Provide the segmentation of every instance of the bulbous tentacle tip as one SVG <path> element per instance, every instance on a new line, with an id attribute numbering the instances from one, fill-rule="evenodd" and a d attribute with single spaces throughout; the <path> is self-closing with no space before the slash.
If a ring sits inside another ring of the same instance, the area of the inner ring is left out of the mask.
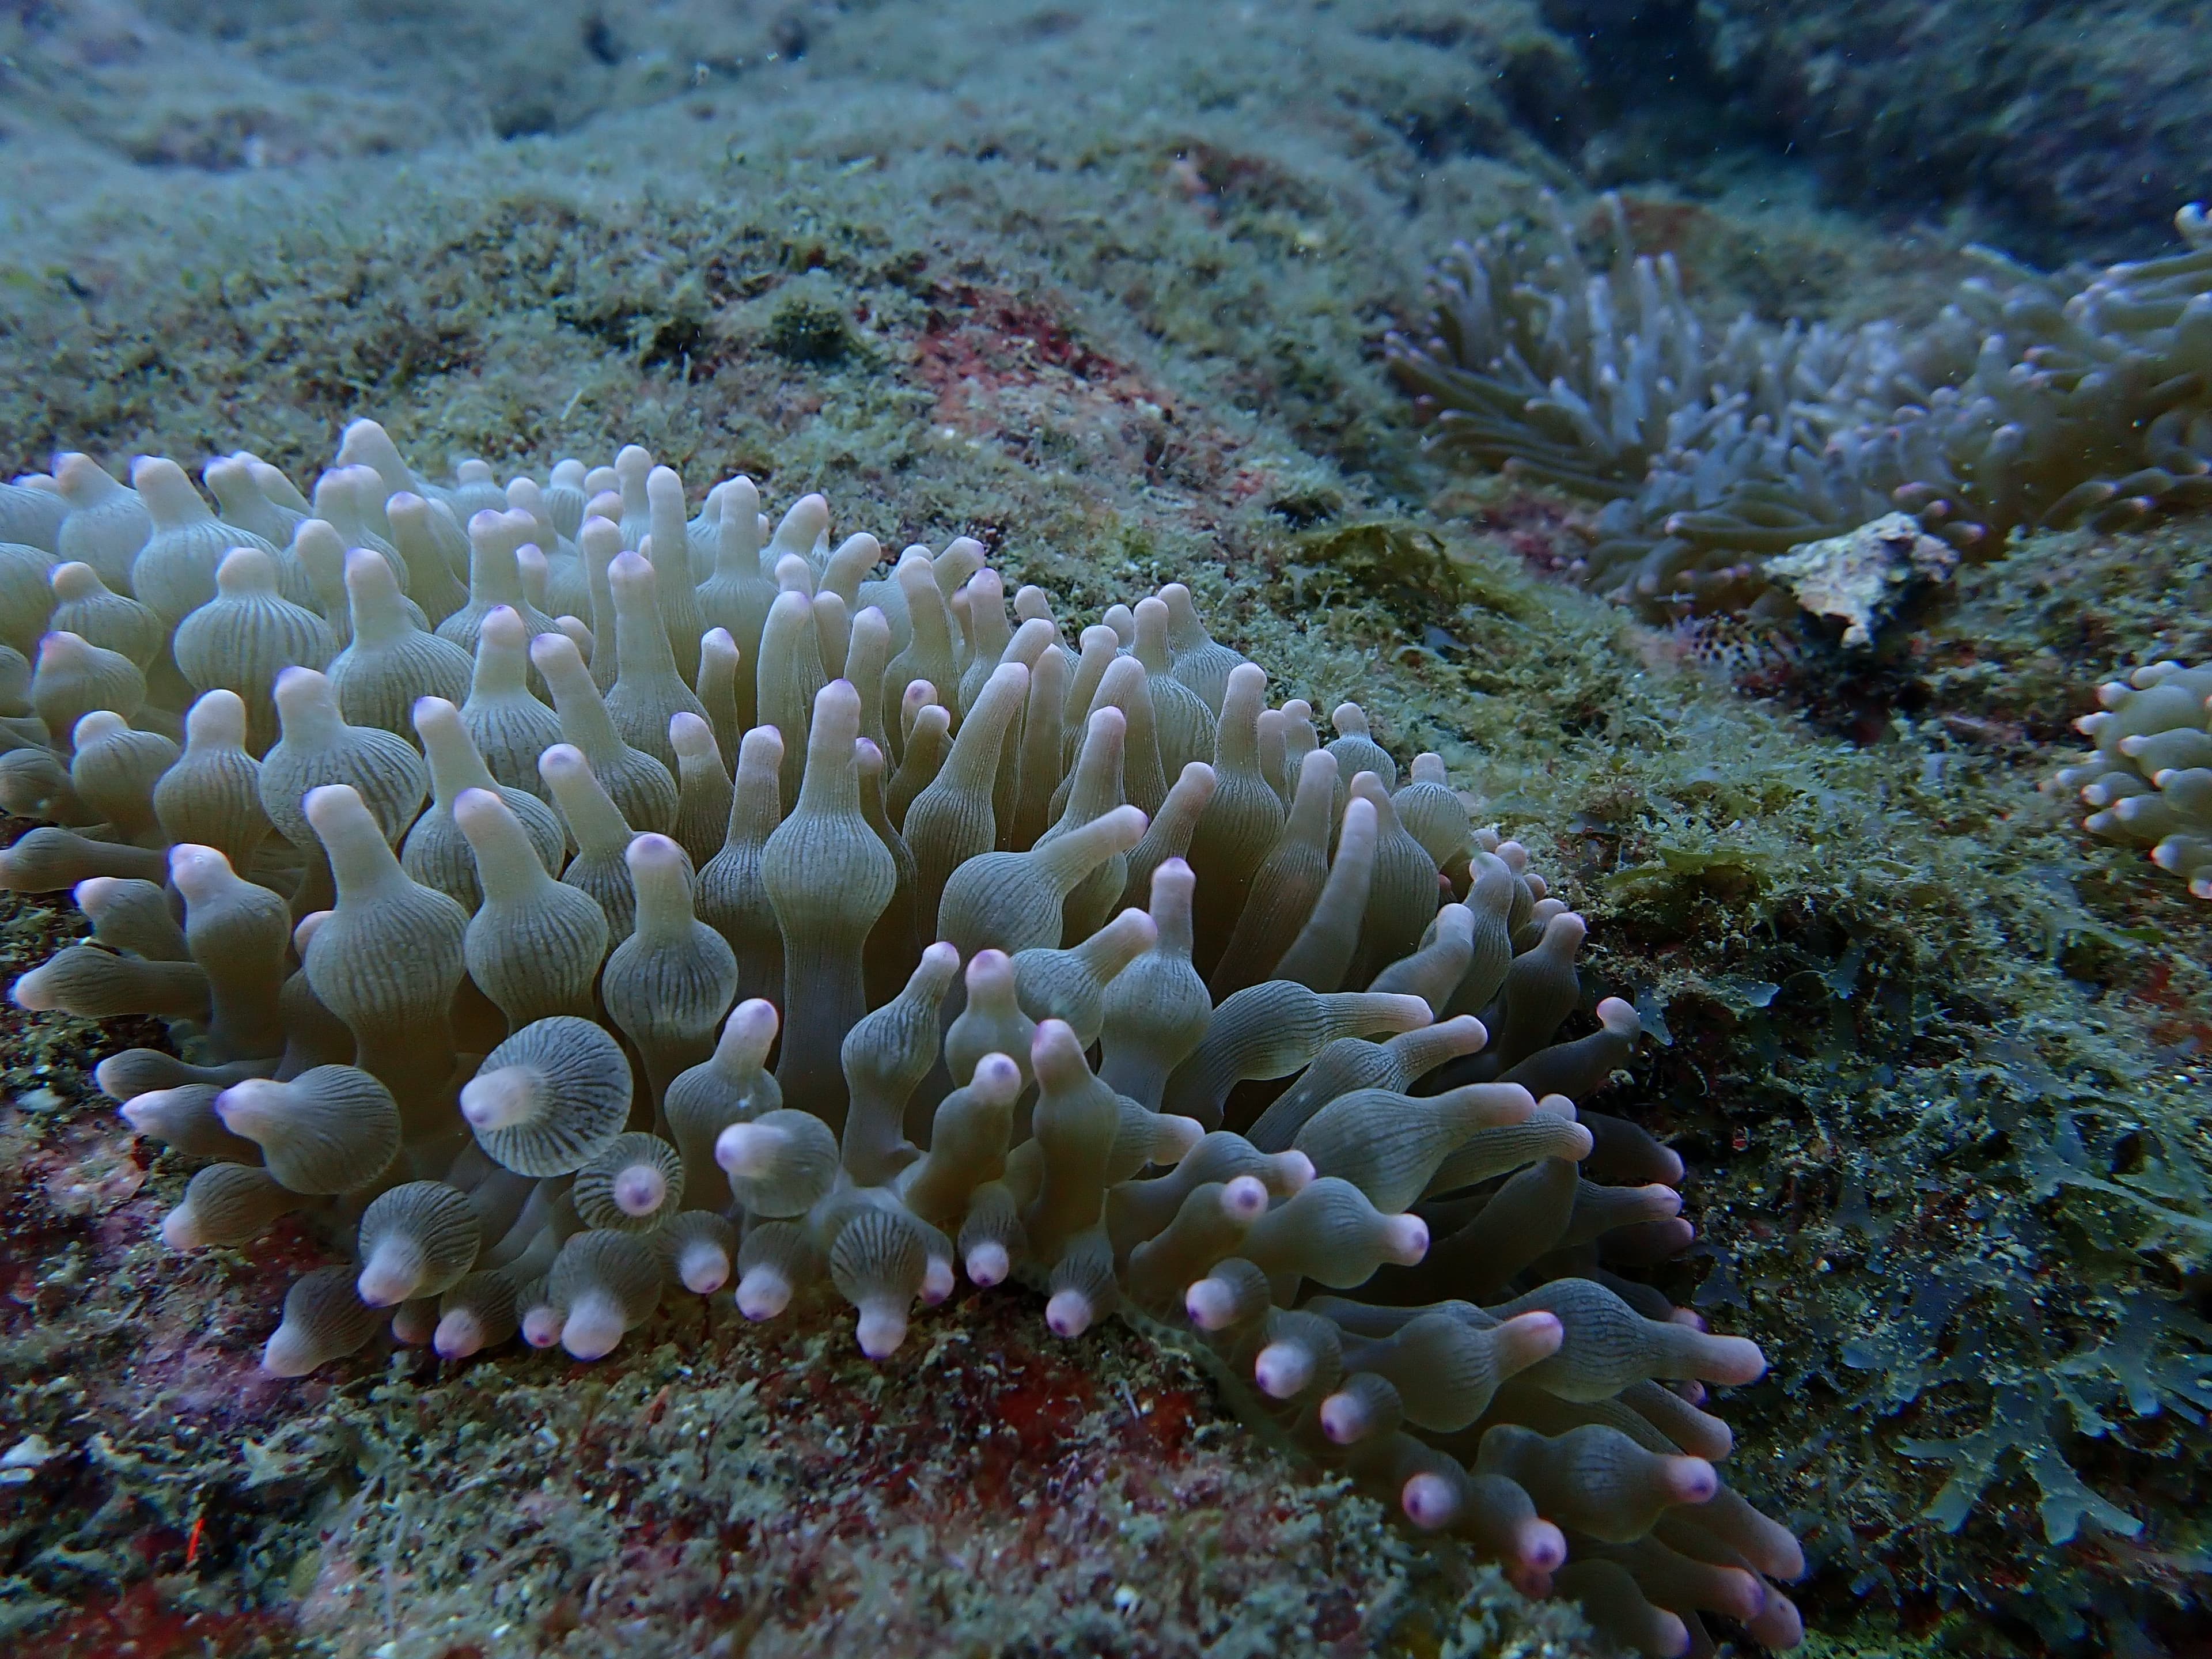
<path id="1" fill-rule="evenodd" d="M 1769 1650 L 1787 1650 L 1799 1645 L 1805 1638 L 1801 1613 L 1787 1597 L 1769 1588 L 1765 1591 L 1764 1604 L 1755 1616 L 1743 1620 L 1747 1635 Z"/>
<path id="2" fill-rule="evenodd" d="M 1310 1158 L 1304 1152 L 1293 1149 L 1273 1156 L 1273 1164 L 1279 1189 L 1285 1196 L 1293 1195 L 1311 1184 L 1317 1174 Z"/>
<path id="3" fill-rule="evenodd" d="M 1235 1321 L 1237 1307 L 1234 1287 L 1210 1277 L 1193 1283 L 1185 1290 L 1184 1306 L 1188 1317 L 1200 1329 L 1211 1332 L 1225 1328 Z"/>
<path id="4" fill-rule="evenodd" d="M 563 633 L 548 632 L 532 636 L 528 645 L 528 653 L 532 663 L 542 670 L 573 656 L 579 657 L 574 645 Z"/>
<path id="5" fill-rule="evenodd" d="M 635 876 L 669 875 L 689 870 L 689 860 L 677 842 L 669 836 L 654 832 L 643 832 L 633 836 L 625 851 L 626 861 Z"/>
<path id="6" fill-rule="evenodd" d="M 928 1257 L 918 1297 L 923 1306 L 938 1306 L 950 1297 L 956 1285 L 956 1278 L 952 1261 L 947 1257 L 933 1255 Z"/>
<path id="7" fill-rule="evenodd" d="M 788 1138 L 775 1126 L 744 1121 L 725 1127 L 716 1139 L 714 1155 L 718 1164 L 733 1178 L 762 1179 L 774 1171 L 776 1156 Z"/>
<path id="8" fill-rule="evenodd" d="M 60 1006 L 43 969 L 37 969 L 21 975 L 15 982 L 9 992 L 10 1000 L 18 1006 L 30 1012 L 53 1012 Z"/>
<path id="9" fill-rule="evenodd" d="M 367 809 L 356 790 L 347 784 L 326 784 L 309 790 L 301 803 L 310 824 L 319 834 L 333 834 L 356 818 L 367 817 Z"/>
<path id="10" fill-rule="evenodd" d="M 641 1164 L 618 1170 L 610 1185 L 610 1194 L 617 1207 L 627 1215 L 640 1218 L 652 1215 L 660 1208 L 667 1197 L 668 1183 L 665 1173 L 656 1166 Z"/>
<path id="11" fill-rule="evenodd" d="M 370 1307 L 395 1307 L 409 1299 L 415 1292 L 421 1275 L 408 1266 L 392 1261 L 371 1257 L 356 1280 L 356 1291 L 364 1304 Z"/>
<path id="12" fill-rule="evenodd" d="M 1255 1219 L 1267 1209 L 1269 1197 L 1266 1186 L 1256 1176 L 1241 1176 L 1226 1183 L 1222 1190 L 1221 1206 L 1224 1215 L 1231 1219 L 1249 1222 Z"/>
<path id="13" fill-rule="evenodd" d="M 249 1078 L 230 1085 L 213 1098 L 211 1109 L 225 1127 L 235 1133 L 243 1133 L 243 1127 L 253 1127 L 283 1110 L 288 1097 L 285 1086 L 266 1079 Z"/>
<path id="14" fill-rule="evenodd" d="M 732 1265 L 726 1254 L 716 1248 L 688 1249 L 678 1263 L 677 1277 L 688 1291 L 701 1296 L 710 1296 L 727 1283 Z"/>
<path id="15" fill-rule="evenodd" d="M 71 896 L 78 908 L 93 916 L 115 896 L 118 884 L 117 878 L 96 875 L 79 881 L 71 890 Z M 173 872 L 175 861 L 173 848 L 171 860 Z M 82 732 L 84 722 L 79 721 L 78 731 Z"/>
<path id="16" fill-rule="evenodd" d="M 1088 1067 L 1082 1047 L 1071 1025 L 1060 1018 L 1048 1018 L 1037 1024 L 1032 1041 L 1031 1069 L 1042 1084 L 1050 1079 L 1056 1086 L 1066 1086 L 1079 1070 L 1087 1072 Z"/>
<path id="17" fill-rule="evenodd" d="M 1176 1114 L 1161 1113 L 1156 1115 L 1152 1126 L 1153 1133 L 1152 1162 L 1170 1166 L 1179 1162 L 1200 1143 L 1206 1132 L 1204 1125 L 1196 1119 Z"/>
<path id="18" fill-rule="evenodd" d="M 1340 1392 L 1328 1396 L 1319 1407 L 1318 1418 L 1324 1434 L 1335 1444 L 1351 1445 L 1365 1437 L 1373 1425 L 1370 1416 L 1356 1396 Z"/>
<path id="19" fill-rule="evenodd" d="M 520 1066 L 507 1066 L 478 1074 L 464 1085 L 459 1092 L 459 1109 L 473 1131 L 489 1132 L 514 1126 L 530 1118 L 535 1107 L 535 1093 L 529 1074 Z"/>
<path id="20" fill-rule="evenodd" d="M 260 1364 L 264 1375 L 289 1379 L 307 1376 L 322 1362 L 312 1347 L 297 1334 L 282 1327 L 265 1341 Z"/>
<path id="21" fill-rule="evenodd" d="M 735 1006 L 726 1021 L 720 1047 L 730 1060 L 743 1066 L 757 1066 L 763 1062 L 780 1030 L 780 1018 L 775 1006 L 763 998 L 749 998 Z"/>
<path id="22" fill-rule="evenodd" d="M 762 1265 L 750 1267 L 741 1276 L 733 1300 L 742 1316 L 749 1321 L 760 1322 L 778 1316 L 788 1307 L 793 1288 L 788 1279 L 779 1271 L 771 1267 Z"/>
<path id="23" fill-rule="evenodd" d="M 1014 1060 L 1004 1054 L 994 1052 L 984 1054 L 977 1063 L 968 1085 L 970 1094 L 986 1104 L 995 1107 L 1011 1105 L 1020 1091 L 1022 1082 L 1020 1069 Z"/>
<path id="24" fill-rule="evenodd" d="M 1567 1543 L 1559 1526 L 1540 1517 L 1531 1516 L 1520 1520 L 1514 1528 L 1512 1541 L 1513 1558 L 1509 1565 L 1517 1572 L 1546 1581 L 1566 1562 Z"/>
<path id="25" fill-rule="evenodd" d="M 201 1231 L 198 1219 L 189 1203 L 180 1203 L 166 1214 L 161 1224 L 160 1233 L 164 1243 L 173 1249 L 191 1250 L 201 1248 L 209 1242 Z M 277 1375 L 298 1375 L 301 1372 L 278 1372 Z"/>
<path id="26" fill-rule="evenodd" d="M 902 1304 L 888 1299 L 871 1300 L 859 1310 L 857 1334 L 860 1349 L 868 1358 L 886 1359 L 903 1344 L 908 1328 L 908 1311 Z"/>
<path id="27" fill-rule="evenodd" d="M 1048 1302 L 1045 1322 L 1055 1335 L 1066 1340 L 1079 1336 L 1095 1322 L 1097 1312 L 1091 1297 L 1079 1289 L 1068 1288 L 1056 1292 Z"/>
<path id="28" fill-rule="evenodd" d="M 1647 1224 L 1648 1230 L 1644 1237 L 1643 1255 L 1648 1259 L 1656 1260 L 1678 1255 L 1694 1243 L 1698 1236 L 1695 1225 L 1678 1214 Z M 1680 1199 L 1677 1194 L 1674 1202 L 1679 1206 Z"/>
<path id="29" fill-rule="evenodd" d="M 1449 1525 L 1458 1516 L 1461 1508 L 1460 1497 L 1451 1483 L 1442 1476 L 1430 1472 L 1413 1474 L 1406 1481 L 1400 1493 L 1401 1507 L 1410 1522 L 1424 1530 L 1435 1531 Z M 1324 1402 L 1324 1413 L 1330 1402 Z"/>
<path id="30" fill-rule="evenodd" d="M 1009 1254 L 1004 1243 L 993 1241 L 976 1244 L 967 1252 L 963 1262 L 963 1268 L 970 1283 L 980 1288 L 990 1288 L 1005 1281 L 1012 1269 Z"/>
<path id="31" fill-rule="evenodd" d="M 1400 1266 L 1415 1266 L 1425 1256 L 1430 1243 L 1429 1228 L 1419 1216 L 1408 1213 L 1385 1218 L 1382 1255 L 1385 1260 Z"/>
<path id="32" fill-rule="evenodd" d="M 1505 1321 L 1498 1328 L 1496 1334 L 1504 1350 L 1510 1370 L 1518 1370 L 1558 1352 L 1565 1340 L 1565 1326 L 1556 1314 L 1535 1310 Z"/>
<path id="33" fill-rule="evenodd" d="M 1768 1585 L 1753 1572 L 1741 1568 L 1715 1567 L 1707 1583 L 1710 1610 L 1747 1626 L 1762 1615 L 1771 1594 Z"/>
<path id="34" fill-rule="evenodd" d="M 1601 1024 L 1607 1031 L 1618 1036 L 1634 1037 L 1641 1033 L 1641 1020 L 1634 1006 L 1621 998 L 1609 997 L 1601 1000 L 1595 1012 Z"/>
<path id="35" fill-rule="evenodd" d="M 214 896 L 236 877 L 228 857 L 216 848 L 181 842 L 169 848 L 169 866 L 172 883 L 188 902 L 201 902 Z M 88 907 L 83 889 L 92 884 L 80 884 L 78 901 L 81 908 L 96 908 L 99 899 Z"/>
<path id="36" fill-rule="evenodd" d="M 1709 1340 L 1699 1359 L 1704 1380 L 1725 1386 L 1739 1386 L 1754 1382 L 1765 1373 L 1768 1364 L 1759 1346 L 1748 1339 L 1738 1337 L 1717 1337 Z"/>
<path id="37" fill-rule="evenodd" d="M 1290 1399 L 1301 1392 L 1313 1378 L 1314 1365 L 1311 1357 L 1301 1349 L 1290 1344 L 1278 1343 L 1263 1347 L 1254 1361 L 1254 1379 L 1261 1392 L 1274 1399 Z"/>
<path id="38" fill-rule="evenodd" d="M 607 1357 L 619 1344 L 628 1327 L 618 1305 L 611 1297 L 594 1295 L 580 1298 L 570 1309 L 560 1333 L 560 1345 L 573 1358 L 592 1362 Z"/>
<path id="39" fill-rule="evenodd" d="M 460 791 L 454 799 L 453 815 L 457 825 L 465 836 L 480 836 L 487 832 L 495 821 L 497 814 L 507 810 L 497 796 L 489 790 L 472 787 Z"/>
<path id="40" fill-rule="evenodd" d="M 457 1310 L 442 1315 L 432 1335 L 432 1348 L 442 1359 L 459 1360 L 472 1356 L 485 1346 L 486 1333 L 478 1316 L 467 1310 Z"/>
<path id="41" fill-rule="evenodd" d="M 1674 1455 L 1661 1458 L 1660 1482 L 1672 1504 L 1701 1504 L 1711 1500 L 1719 1488 L 1718 1475 L 1711 1463 L 1702 1458 Z"/>
<path id="42" fill-rule="evenodd" d="M 529 1310 L 520 1322 L 520 1332 L 525 1340 L 532 1347 L 542 1349 L 550 1348 L 562 1340 L 565 1317 L 560 1309 L 546 1304 Z"/>

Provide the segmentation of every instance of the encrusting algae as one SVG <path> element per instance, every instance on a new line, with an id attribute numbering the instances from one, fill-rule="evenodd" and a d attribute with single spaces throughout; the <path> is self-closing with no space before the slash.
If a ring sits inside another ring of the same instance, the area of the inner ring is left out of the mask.
<path id="1" fill-rule="evenodd" d="M 21 1006 L 167 1019 L 185 1059 L 132 1048 L 97 1073 L 135 1128 L 207 1162 L 161 1228 L 177 1249 L 242 1243 L 300 1212 L 353 1257 L 296 1279 L 262 1365 L 299 1376 L 390 1333 L 457 1358 L 514 1339 L 601 1358 L 679 1288 L 769 1320 L 824 1281 L 856 1310 L 860 1348 L 884 1358 L 957 1284 L 1033 1283 L 1062 1339 L 1123 1311 L 1192 1332 L 1297 1447 L 1499 1563 L 1523 1590 L 1571 1596 L 1616 1639 L 1653 1655 L 1711 1650 L 1699 1612 L 1723 1613 L 1771 1647 L 1796 1642 L 1797 1543 L 1719 1479 L 1731 1441 L 1703 1388 L 1755 1381 L 1765 1363 L 1634 1276 L 1688 1246 L 1678 1158 L 1629 1121 L 1576 1109 L 1632 1051 L 1637 1013 L 1607 999 L 1591 1034 L 1564 1042 L 1586 928 L 1511 843 L 1477 828 L 1433 754 L 1399 772 L 1355 704 L 1334 710 L 1326 744 L 1304 702 L 1270 706 L 1267 672 L 1210 638 L 1182 585 L 1111 607 L 1073 639 L 1040 588 L 1011 596 L 975 541 L 884 556 L 866 534 L 831 547 L 827 503 L 805 496 L 771 529 L 749 480 L 720 483 L 690 519 L 681 479 L 639 449 L 499 489 L 479 462 L 434 485 L 362 421 L 309 500 L 250 456 L 212 464 L 220 520 L 171 462 L 139 462 L 135 495 L 76 455 L 9 497 L 0 622 L 9 644 L 0 805 L 50 821 L 0 857 L 0 879 L 20 892 L 73 888 L 94 932 L 15 983 Z"/>

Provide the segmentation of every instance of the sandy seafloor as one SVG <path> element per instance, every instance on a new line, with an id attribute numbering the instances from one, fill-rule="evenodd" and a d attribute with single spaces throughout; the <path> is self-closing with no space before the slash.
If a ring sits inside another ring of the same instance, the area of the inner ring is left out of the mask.
<path id="1" fill-rule="evenodd" d="M 1589 509 L 1540 490 L 1436 471 L 1379 362 L 1383 331 L 1419 322 L 1424 263 L 1552 186 L 1583 211 L 1598 162 L 1715 314 L 1924 317 L 1958 274 L 1970 220 L 1850 217 L 1776 156 L 1631 132 L 1602 155 L 1554 144 L 1578 97 L 1572 54 L 1530 4 L 1127 3 L 380 7 L 63 3 L 0 9 L 0 466 L 27 470 L 59 447 L 194 459 L 247 445 L 308 480 L 349 418 L 374 414 L 416 460 L 480 453 L 505 470 L 644 442 L 693 485 L 744 470 L 775 508 L 811 489 L 890 547 L 972 533 L 1079 612 L 1174 578 L 1192 583 L 1218 632 L 1322 707 L 1356 695 L 1400 757 L 1434 747 L 1592 921 L 1585 986 L 1636 997 L 1658 1030 L 1612 1101 L 1683 1151 L 1700 1243 L 1662 1282 L 1773 1358 L 1770 1378 L 1726 1397 L 1736 1481 L 1807 1538 L 1811 1653 L 2203 1652 L 2203 1245 L 2212 1227 L 2197 1059 L 2209 1024 L 2203 910 L 2131 851 L 2089 844 L 2039 785 L 2112 668 L 2208 647 L 2205 529 L 2037 538 L 1978 569 L 1863 665 L 1813 641 L 1695 641 L 1645 627 L 1541 575 L 1580 546 Z M 131 1136 L 89 1083 L 94 1060 L 157 1032 L 14 1014 L 0 1061 L 0 1450 L 36 1443 L 0 1484 L 0 1650 L 43 1656 L 298 1653 L 441 1659 L 532 1654 L 1578 1654 L 1604 1650 L 1559 1603 L 1538 1607 L 1249 1432 L 1178 1348 L 1124 1327 L 1059 1345 L 1025 1294 L 961 1295 L 877 1367 L 830 1306 L 752 1329 L 721 1299 L 672 1305 L 599 1366 L 507 1349 L 458 1366 L 380 1347 L 293 1384 L 256 1373 L 284 1281 L 324 1247 L 283 1225 L 255 1249 L 173 1255 L 154 1236 L 191 1166 Z M 58 897 L 0 910 L 9 975 L 81 928 Z M 2050 1505 L 2112 1506 L 2056 1543 Z"/>

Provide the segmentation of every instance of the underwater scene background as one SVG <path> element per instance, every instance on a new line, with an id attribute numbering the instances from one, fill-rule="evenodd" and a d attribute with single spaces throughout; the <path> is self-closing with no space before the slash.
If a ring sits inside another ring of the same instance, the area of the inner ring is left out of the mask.
<path id="1" fill-rule="evenodd" d="M 0 1095 L 0 1650 L 53 1655 L 1500 1654 L 2174 1655 L 2205 1650 L 2212 763 L 2212 246 L 2203 20 L 2183 4 L 1601 0 L 530 4 L 24 1 L 0 17 L 0 882 L 7 1006 Z M 513 1081 L 561 1018 L 631 1104 L 582 1129 Z M 544 902 L 582 929 L 506 946 L 465 917 Z M 1077 842 L 1039 933 L 990 903 Z M 404 890 L 428 932 L 374 932 L 371 900 Z M 811 813 L 866 832 L 793 850 Z M 544 1121 L 566 1153 L 498 1140 Z"/>

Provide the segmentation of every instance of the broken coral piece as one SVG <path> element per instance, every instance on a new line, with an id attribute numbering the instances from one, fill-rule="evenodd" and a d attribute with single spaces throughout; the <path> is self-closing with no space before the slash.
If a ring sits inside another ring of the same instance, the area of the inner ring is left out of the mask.
<path id="1" fill-rule="evenodd" d="M 1841 642 L 1847 648 L 1870 647 L 1877 630 L 1914 589 L 1942 584 L 1955 568 L 1960 556 L 1950 544 L 1924 532 L 1912 515 L 1899 512 L 1886 514 L 1845 534 L 1806 544 L 1766 562 L 1765 574 L 1790 592 L 1805 611 L 1844 623 Z"/>

